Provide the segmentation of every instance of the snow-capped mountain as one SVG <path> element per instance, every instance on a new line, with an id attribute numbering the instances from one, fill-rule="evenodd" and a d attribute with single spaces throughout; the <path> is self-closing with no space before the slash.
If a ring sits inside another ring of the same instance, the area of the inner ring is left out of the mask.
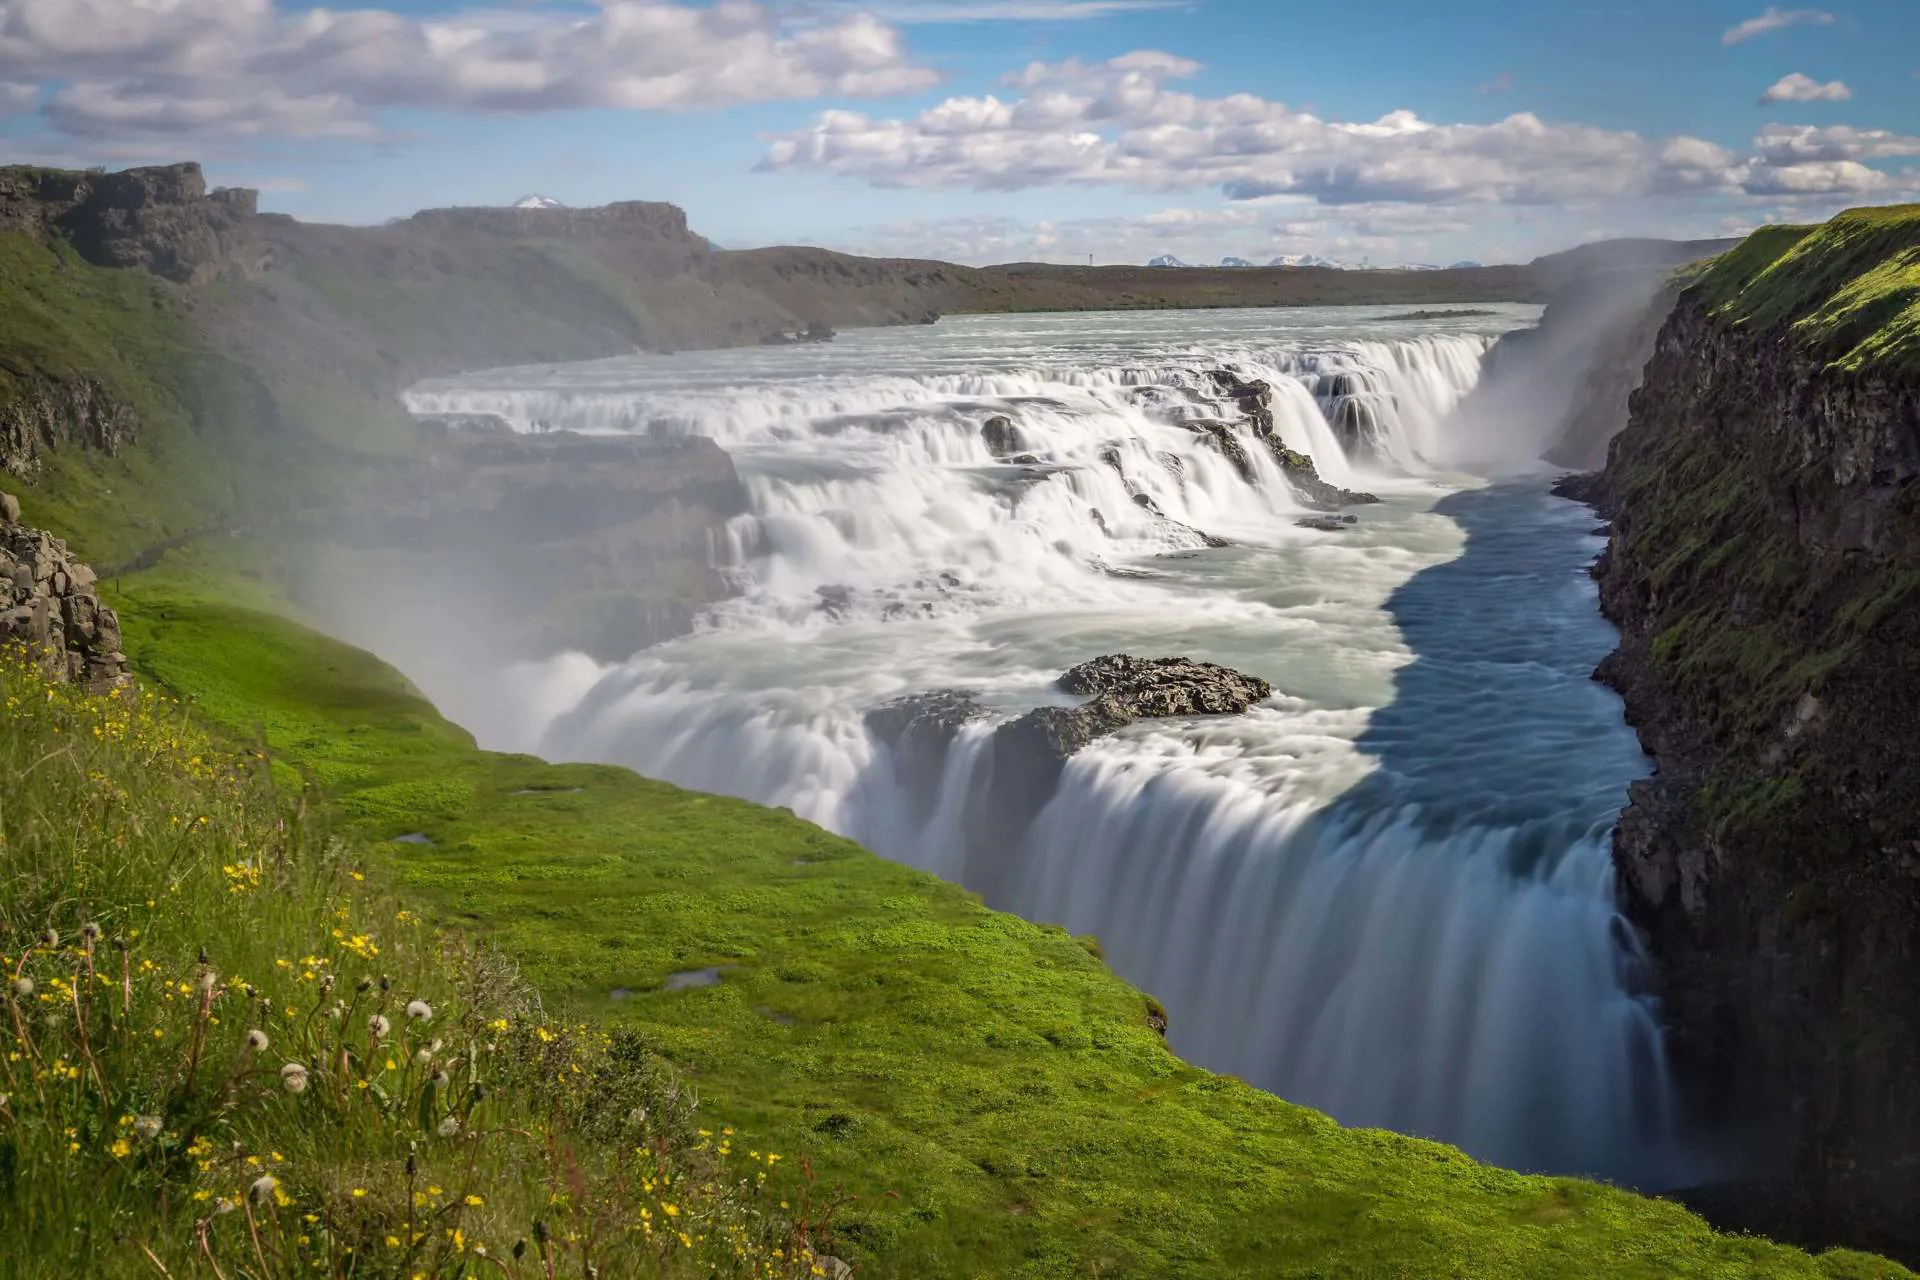
<path id="1" fill-rule="evenodd" d="M 1147 265 L 1156 268 L 1181 268 L 1191 265 L 1170 254 L 1157 257 L 1151 260 Z"/>
<path id="2" fill-rule="evenodd" d="M 538 194 L 530 194 L 517 201 L 512 207 L 519 209 L 566 209 L 566 205 L 559 201 L 550 197 Z"/>
<path id="3" fill-rule="evenodd" d="M 1224 268 L 1250 268 L 1254 266 L 1253 262 L 1239 257 L 1229 256 L 1221 261 L 1220 266 Z"/>
<path id="4" fill-rule="evenodd" d="M 1267 264 L 1271 267 L 1311 267 L 1337 269 L 1354 269 L 1354 264 L 1311 254 L 1286 254 L 1273 259 Z"/>

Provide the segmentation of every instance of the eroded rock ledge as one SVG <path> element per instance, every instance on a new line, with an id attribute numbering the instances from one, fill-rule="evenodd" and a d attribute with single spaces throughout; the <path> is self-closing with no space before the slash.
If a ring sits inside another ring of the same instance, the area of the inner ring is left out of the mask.
<path id="1" fill-rule="evenodd" d="M 50 674 L 61 680 L 83 683 L 93 692 L 104 692 L 130 683 L 116 612 L 100 603 L 94 591 L 95 576 L 92 569 L 73 560 L 61 539 L 21 523 L 18 502 L 12 495 L 0 494 L 0 644 L 23 644 L 40 659 Z"/>
<path id="2" fill-rule="evenodd" d="M 1699 290 L 1689 290 L 1664 324 L 1603 475 L 1562 485 L 1562 493 L 1595 502 L 1613 521 L 1611 543 L 1596 570 L 1603 610 L 1621 626 L 1621 643 L 1596 674 L 1620 693 L 1658 772 L 1633 784 L 1613 844 L 1627 908 L 1661 965 L 1670 1043 L 1697 1117 L 1749 1140 L 1749 1180 L 1688 1196 L 1719 1223 L 1818 1246 L 1845 1243 L 1920 1258 L 1920 1074 L 1920 983 L 1913 970 L 1920 925 L 1920 479 L 1920 379 L 1886 367 L 1856 372 L 1779 332 L 1726 322 Z"/>

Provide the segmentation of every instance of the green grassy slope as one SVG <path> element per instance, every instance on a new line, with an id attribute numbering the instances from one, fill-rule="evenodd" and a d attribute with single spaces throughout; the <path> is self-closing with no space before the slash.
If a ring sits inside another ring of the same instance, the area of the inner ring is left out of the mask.
<path id="1" fill-rule="evenodd" d="M 1851 209 L 1818 226 L 1765 227 L 1718 260 L 1700 277 L 1699 286 L 1720 317 L 1761 330 L 1784 329 L 1841 368 L 1857 372 L 1874 366 L 1908 374 L 1920 372 L 1920 204 Z"/>
<path id="2" fill-rule="evenodd" d="M 682 791 L 620 770 L 482 753 L 378 660 L 274 616 L 217 602 L 189 576 L 159 572 L 127 581 L 120 602 L 134 660 L 208 717 L 319 777 L 356 828 L 376 840 L 423 833 L 433 845 L 388 844 L 403 889 L 448 924 L 480 931 L 504 948 L 551 1004 L 604 1026 L 637 1029 L 694 1080 L 708 1109 L 757 1144 L 811 1155 L 822 1181 L 861 1197 L 840 1216 L 840 1250 L 875 1276 L 1757 1277 L 1905 1275 L 1896 1267 L 1857 1255 L 1809 1256 L 1760 1241 L 1720 1237 L 1680 1207 L 1577 1181 L 1523 1176 L 1482 1166 L 1445 1147 L 1385 1133 L 1342 1129 L 1320 1115 L 1179 1062 L 1147 1025 L 1148 1000 L 1112 976 L 1084 941 L 986 909 L 964 891 L 877 858 L 781 811 Z M 717 985 L 668 991 L 668 975 L 720 966 Z"/>
<path id="3" fill-rule="evenodd" d="M 0 1273 L 14 1280 L 133 1276 L 457 1280 L 526 1251 L 508 1274 L 582 1275 L 589 1260 L 605 1274 L 654 1280 L 810 1280 L 821 1235 L 799 1225 L 811 1196 L 797 1165 L 709 1131 L 674 1075 L 631 1033 L 562 1026 L 543 1015 L 527 986 L 484 949 L 451 946 L 366 873 L 366 849 L 330 834 L 302 791 L 277 788 L 252 757 L 227 754 L 178 708 L 148 691 L 92 695 L 53 685 L 18 646 L 0 646 L 0 857 L 0 956 Z"/>

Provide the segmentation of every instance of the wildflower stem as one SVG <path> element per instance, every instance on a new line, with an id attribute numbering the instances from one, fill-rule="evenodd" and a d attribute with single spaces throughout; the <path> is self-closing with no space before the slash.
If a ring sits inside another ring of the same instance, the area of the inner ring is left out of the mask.
<path id="1" fill-rule="evenodd" d="M 137 1240 L 133 1241 L 146 1258 L 159 1274 L 167 1280 L 173 1280 L 172 1273 L 148 1245 L 144 1241 Z"/>

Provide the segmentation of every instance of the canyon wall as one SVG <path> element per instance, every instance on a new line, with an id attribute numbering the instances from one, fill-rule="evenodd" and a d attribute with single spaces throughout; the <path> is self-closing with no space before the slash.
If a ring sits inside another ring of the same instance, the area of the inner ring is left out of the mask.
<path id="1" fill-rule="evenodd" d="M 1695 1106 L 1745 1173 L 1695 1196 L 1721 1222 L 1794 1238 L 1920 1255 L 1920 970 L 1920 485 L 1920 334 L 1910 265 L 1920 253 L 1920 208 L 1853 211 L 1820 228 L 1768 228 L 1720 259 L 1681 294 L 1660 330 L 1597 489 L 1614 534 L 1597 570 L 1602 604 L 1623 638 L 1597 675 L 1617 689 L 1659 770 L 1633 787 L 1614 844 L 1630 916 L 1646 933 L 1664 972 L 1671 1045 Z"/>

